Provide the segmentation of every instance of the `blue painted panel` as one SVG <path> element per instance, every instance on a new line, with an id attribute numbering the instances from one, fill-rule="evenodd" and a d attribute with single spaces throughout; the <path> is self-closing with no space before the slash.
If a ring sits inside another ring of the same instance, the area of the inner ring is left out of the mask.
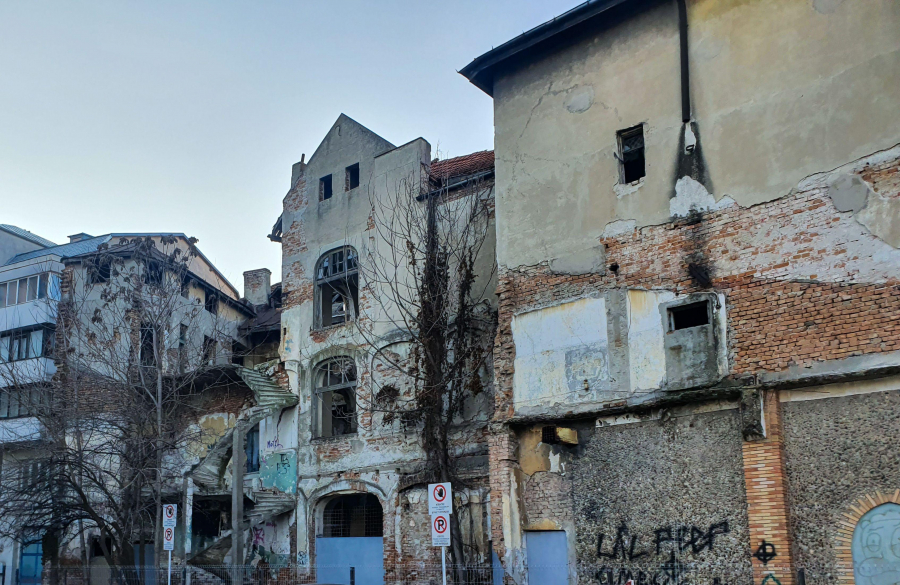
<path id="1" fill-rule="evenodd" d="M 263 486 L 267 488 L 275 488 L 282 492 L 291 494 L 296 493 L 297 479 L 297 471 L 296 452 L 292 451 L 285 452 L 270 453 L 263 456 L 259 473 Z"/>
<path id="2" fill-rule="evenodd" d="M 568 585 L 568 565 L 567 542 L 565 531 L 531 531 L 526 533 L 526 551 L 528 571 L 528 585 Z"/>
<path id="3" fill-rule="evenodd" d="M 42 568 L 43 564 L 42 553 L 42 543 L 39 541 L 22 545 L 19 562 L 18 581 L 20 585 L 39 585 L 42 580 Z"/>
<path id="4" fill-rule="evenodd" d="M 503 585 L 504 572 L 505 572 L 498 555 L 495 551 L 491 550 L 492 566 L 492 585 Z"/>
<path id="5" fill-rule="evenodd" d="M 383 550 L 383 537 L 319 537 L 316 542 L 316 556 L 317 582 L 340 585 L 351 585 L 351 566 L 354 570 L 355 585 L 384 585 Z"/>
<path id="6" fill-rule="evenodd" d="M 883 585 L 900 583 L 900 504 L 888 503 L 875 507 L 861 517 L 854 531 L 851 546 L 856 585 Z"/>

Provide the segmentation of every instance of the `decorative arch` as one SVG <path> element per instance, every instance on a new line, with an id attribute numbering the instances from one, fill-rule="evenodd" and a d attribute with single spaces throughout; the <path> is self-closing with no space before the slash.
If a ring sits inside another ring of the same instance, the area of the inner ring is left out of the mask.
<path id="1" fill-rule="evenodd" d="M 847 585 L 870 585 L 867 575 L 860 575 L 857 580 L 857 564 L 861 564 L 861 558 L 854 559 L 854 540 L 858 541 L 856 548 L 858 552 L 869 532 L 877 535 L 878 545 L 882 547 L 881 551 L 875 550 L 875 537 L 869 537 L 870 556 L 883 559 L 884 551 L 890 551 L 900 562 L 900 488 L 888 495 L 879 491 L 865 495 L 849 506 L 844 513 L 837 532 L 836 542 L 837 560 L 844 569 L 838 573 L 838 582 Z M 885 519 L 889 521 L 895 515 L 897 525 L 889 530 L 886 538 L 896 537 L 896 552 L 890 549 L 891 541 L 884 542 L 885 536 L 879 533 L 887 529 L 881 526 L 873 531 L 873 520 L 879 524 Z M 862 568 L 865 573 L 871 567 L 877 568 L 874 563 L 868 563 Z M 879 508 L 888 514 L 879 513 Z M 859 551 L 856 556 L 861 557 Z M 883 520 L 880 516 L 886 516 Z"/>
<path id="2" fill-rule="evenodd" d="M 386 508 L 388 501 L 388 496 L 380 486 L 372 483 L 360 480 L 337 480 L 314 491 L 308 497 L 309 506 L 308 510 L 317 536 L 322 534 L 325 521 L 326 508 L 331 500 L 345 496 L 354 496 L 367 495 L 376 498 L 382 510 L 382 518 L 388 514 Z"/>

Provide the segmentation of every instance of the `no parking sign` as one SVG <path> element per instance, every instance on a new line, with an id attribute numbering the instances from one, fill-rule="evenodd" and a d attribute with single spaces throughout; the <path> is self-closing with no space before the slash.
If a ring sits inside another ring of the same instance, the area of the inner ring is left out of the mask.
<path id="1" fill-rule="evenodd" d="M 437 514 L 432 516 L 432 545 L 443 547 L 450 546 L 450 539 L 449 518 L 449 514 Z"/>

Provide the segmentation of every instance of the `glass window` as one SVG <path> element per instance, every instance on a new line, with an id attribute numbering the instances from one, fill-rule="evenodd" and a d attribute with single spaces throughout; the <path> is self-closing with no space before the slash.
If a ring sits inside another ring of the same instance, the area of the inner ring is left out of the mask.
<path id="1" fill-rule="evenodd" d="M 47 298 L 48 294 L 48 287 L 49 273 L 44 273 L 39 276 L 38 293 L 38 298 L 41 299 Z"/>
<path id="2" fill-rule="evenodd" d="M 6 307 L 7 285 L 8 284 L 4 283 L 0 285 L 0 308 Z"/>
<path id="3" fill-rule="evenodd" d="M 18 282 L 18 288 L 17 303 L 24 303 L 27 296 L 27 279 L 20 279 Z"/>
<path id="4" fill-rule="evenodd" d="M 16 304 L 17 281 L 13 281 L 8 284 L 7 306 L 12 306 Z"/>
<path id="5" fill-rule="evenodd" d="M 27 279 L 27 294 L 26 301 L 33 301 L 37 299 L 38 295 L 38 276 L 32 276 Z"/>
<path id="6" fill-rule="evenodd" d="M 249 430 L 246 436 L 245 450 L 246 454 L 246 473 L 252 473 L 259 472 L 260 468 L 259 445 L 260 431 L 258 422 L 251 430 Z"/>

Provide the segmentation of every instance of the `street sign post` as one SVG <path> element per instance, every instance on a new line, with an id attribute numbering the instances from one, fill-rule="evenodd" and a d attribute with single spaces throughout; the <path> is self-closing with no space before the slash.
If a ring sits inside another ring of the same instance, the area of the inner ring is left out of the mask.
<path id="1" fill-rule="evenodd" d="M 441 554 L 442 562 L 442 574 L 443 584 L 446 585 L 446 568 L 445 564 L 446 554 L 446 547 L 450 546 L 450 523 L 449 514 L 436 514 L 431 516 L 432 540 L 432 546 L 441 546 L 442 550 Z"/>
<path id="2" fill-rule="evenodd" d="M 452 503 L 453 501 L 451 483 L 447 482 L 442 483 L 429 484 L 428 488 L 429 494 L 429 514 L 433 516 L 440 514 L 452 514 Z"/>
<path id="3" fill-rule="evenodd" d="M 171 585 L 171 565 L 172 551 L 174 548 L 174 541 L 175 529 L 177 525 L 177 504 L 165 504 L 163 507 L 163 519 L 162 523 L 163 529 L 163 550 L 168 551 L 168 577 L 167 584 Z"/>

